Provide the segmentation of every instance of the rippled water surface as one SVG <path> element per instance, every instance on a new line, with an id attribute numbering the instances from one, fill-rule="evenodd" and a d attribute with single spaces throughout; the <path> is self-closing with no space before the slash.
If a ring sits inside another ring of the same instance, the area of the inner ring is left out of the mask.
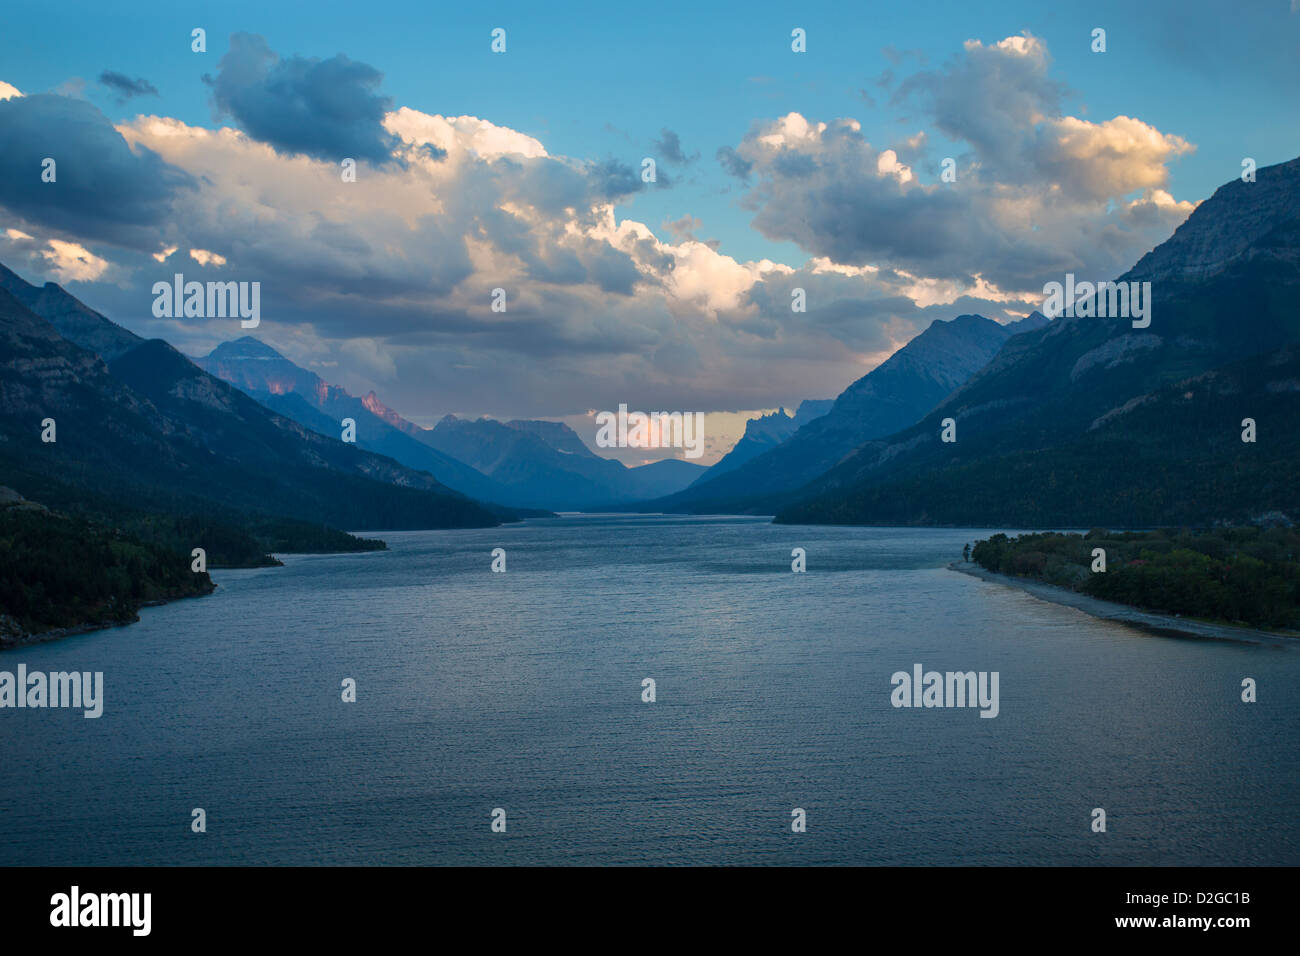
<path id="1" fill-rule="evenodd" d="M 984 531 L 783 527 L 748 518 L 576 516 L 479 531 L 387 533 L 388 553 L 287 557 L 285 568 L 214 572 L 216 595 L 143 611 L 140 623 L 0 655 L 0 669 L 104 671 L 104 717 L 54 710 L 0 710 L 0 864 L 620 863 L 943 864 L 1300 864 L 1300 656 L 1295 648 L 1152 637 L 943 567 Z M 925 669 L 1000 672 L 1000 716 L 982 720 L 975 709 L 894 709 L 890 676 L 919 662 Z M 1240 702 L 1243 677 L 1259 681 L 1259 703 Z M 489 573 L 492 548 L 507 549 L 507 574 Z M 350 676 L 359 686 L 356 704 L 340 701 L 340 682 Z M 808 573 L 790 573 L 794 546 L 807 549 Z M 1108 833 L 1090 832 L 1092 808 L 1106 808 Z M 490 811 L 506 808 L 507 833 L 490 832 Z M 790 810 L 807 810 L 807 833 L 791 833 Z M 190 832 L 193 807 L 207 810 L 207 833 Z M 656 680 L 657 702 L 642 703 L 642 678 Z"/>

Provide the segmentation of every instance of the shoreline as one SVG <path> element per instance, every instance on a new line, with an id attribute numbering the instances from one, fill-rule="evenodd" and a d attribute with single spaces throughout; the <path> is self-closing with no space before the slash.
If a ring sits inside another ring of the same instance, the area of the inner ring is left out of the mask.
<path id="1" fill-rule="evenodd" d="M 1094 618 L 1127 625 L 1154 635 L 1300 647 L 1300 633 L 1292 634 L 1185 618 L 1103 600 L 1029 578 L 1022 578 L 989 571 L 974 563 L 957 561 L 946 565 L 947 569 L 992 583 L 1015 588 L 1043 601 L 1079 610 Z"/>
<path id="2" fill-rule="evenodd" d="M 132 619 L 99 623 L 84 622 L 51 629 L 35 633 L 22 631 L 15 638 L 12 631 L 18 627 L 16 621 L 7 615 L 3 615 L 6 622 L 13 622 L 14 628 L 0 633 L 0 654 L 66 638 L 108 629 L 129 626 L 140 621 L 140 611 L 145 608 L 163 606 L 178 601 L 210 596 L 216 589 L 215 583 L 211 588 L 200 592 L 172 596 L 143 602 L 134 610 Z"/>

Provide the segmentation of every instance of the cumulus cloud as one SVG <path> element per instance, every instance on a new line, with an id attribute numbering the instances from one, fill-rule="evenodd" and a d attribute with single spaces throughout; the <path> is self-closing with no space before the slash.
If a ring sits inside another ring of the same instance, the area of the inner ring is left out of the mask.
<path id="1" fill-rule="evenodd" d="M 1031 155 L 1036 168 L 1048 182 L 1082 198 L 1101 200 L 1123 196 L 1135 190 L 1153 190 L 1167 186 L 1169 180 L 1168 161 L 1192 150 L 1191 145 L 1181 137 L 1162 133 L 1142 121 L 1125 116 L 1119 116 L 1100 124 L 1092 123 L 1073 117 L 1063 117 L 1043 126 Z"/>
<path id="2" fill-rule="evenodd" d="M 795 113 L 756 124 L 732 153 L 719 154 L 725 167 L 754 181 L 744 203 L 755 212 L 753 224 L 769 238 L 794 241 L 811 254 L 849 265 L 887 264 L 922 278 L 1026 294 L 1042 286 L 1045 276 L 1068 270 L 1116 276 L 1171 232 L 1194 208 L 1169 196 L 1169 162 L 1193 149 L 1185 140 L 1127 115 L 1096 123 L 1061 113 L 1066 88 L 1050 76 L 1050 58 L 1044 42 L 1026 33 L 988 45 L 972 39 L 944 68 L 919 72 L 896 84 L 894 102 L 918 102 L 940 134 L 969 148 L 956 162 L 957 182 L 919 182 L 915 167 L 938 168 L 933 142 L 923 131 L 899 144 L 872 145 L 852 118 L 820 121 Z"/>
<path id="3" fill-rule="evenodd" d="M 787 403 L 834 390 L 827 382 L 849 383 L 971 291 L 955 280 L 921 306 L 907 296 L 917 279 L 895 271 L 843 267 L 822 259 L 797 267 L 767 260 L 743 262 L 685 234 L 665 240 L 641 222 L 617 217 L 607 184 L 587 163 L 549 154 L 537 139 L 474 117 L 442 117 L 402 108 L 387 115 L 384 127 L 396 138 L 392 155 L 406 165 L 384 164 L 342 187 L 333 162 L 284 154 L 236 129 L 211 130 L 163 117 L 141 116 L 119 128 L 129 144 L 187 172 L 196 185 L 173 198 L 172 213 L 150 250 L 123 264 L 132 280 L 99 285 L 91 303 L 112 316 L 133 316 L 136 331 L 167 338 L 189 352 L 204 351 L 231 333 L 210 320 L 149 319 L 149 288 L 179 268 L 170 255 L 178 251 L 222 279 L 262 282 L 263 326 L 303 364 L 337 362 L 342 383 L 356 389 L 375 387 L 400 408 L 552 415 L 628 400 L 628 382 L 638 383 L 637 400 L 666 407 L 766 407 L 773 395 Z M 791 292 L 799 286 L 808 296 L 809 313 L 791 313 Z M 494 288 L 506 290 L 508 311 L 495 314 L 489 306 Z M 1003 315 L 997 302 L 967 310 Z M 434 161 L 422 149 L 431 143 L 444 154 Z"/>
<path id="4" fill-rule="evenodd" d="M 273 52 L 261 36 L 238 32 L 231 37 L 230 48 L 220 62 L 216 78 L 208 77 L 219 114 L 231 116 L 250 136 L 285 152 L 334 161 L 350 158 L 381 162 L 389 160 L 394 141 L 382 123 L 391 106 L 391 99 L 378 93 L 383 74 L 367 64 L 353 61 L 340 54 L 326 60 L 296 56 L 284 58 Z"/>
<path id="5" fill-rule="evenodd" d="M 86 101 L 48 93 L 0 99 L 0 205 L 23 222 L 81 239 L 106 241 L 142 249 L 158 247 L 157 231 L 169 217 L 175 196 L 195 186 L 192 177 L 145 146 L 131 146 L 98 109 Z M 42 180 L 47 158 L 54 161 L 54 182 Z"/>
<path id="6" fill-rule="evenodd" d="M 1005 180 L 1007 167 L 1021 167 L 1023 160 L 1020 146 L 1027 132 L 1047 116 L 1058 116 L 1067 88 L 1049 75 L 1050 59 L 1045 43 L 1030 35 L 1012 36 L 988 46 L 977 40 L 966 40 L 961 53 L 955 56 L 941 69 L 920 71 L 899 82 L 891 98 L 896 106 L 916 101 L 928 115 L 938 131 L 952 139 L 969 143 L 983 160 L 997 164 Z"/>
<path id="7" fill-rule="evenodd" d="M 1059 188 L 1085 199 L 1109 199 L 1137 190 L 1167 186 L 1167 163 L 1193 148 L 1183 139 L 1124 115 L 1099 124 L 1063 114 L 1063 102 L 1070 91 L 1050 75 L 1051 59 L 1044 41 L 1027 33 L 987 45 L 977 40 L 966 40 L 962 52 L 939 70 L 919 72 L 898 83 L 893 102 L 918 102 L 942 133 L 973 148 L 972 161 L 987 178 L 1002 185 Z"/>
<path id="8" fill-rule="evenodd" d="M 1187 145 L 1129 116 L 1094 123 L 1061 113 L 1065 92 L 1051 79 L 1046 49 L 1031 36 L 967 46 L 956 60 L 905 85 L 899 99 L 921 104 L 929 126 L 898 142 L 872 144 L 857 121 L 792 114 L 756 122 L 741 142 L 717 151 L 724 170 L 738 179 L 757 230 L 807 250 L 803 263 L 739 259 L 699 236 L 707 225 L 689 212 L 657 232 L 619 207 L 643 188 L 638 171 L 619 160 L 586 160 L 551 154 L 540 139 L 476 116 L 442 116 L 391 104 L 379 92 L 379 72 L 340 56 L 330 60 L 282 59 L 257 37 L 238 35 L 213 82 L 214 97 L 237 125 L 211 129 L 163 116 L 139 116 L 115 129 L 99 118 L 126 160 L 177 172 L 185 185 L 126 199 L 116 215 L 150 222 L 147 243 L 120 228 L 92 234 L 69 218 L 62 234 L 47 212 L 25 225 L 28 261 L 85 276 L 99 268 L 90 256 L 106 258 L 90 304 L 195 354 L 240 331 L 209 320 L 150 318 L 150 287 L 185 264 L 214 278 L 262 282 L 264 333 L 300 364 L 329 369 L 354 392 L 376 387 L 389 403 L 418 418 L 422 410 L 556 417 L 633 400 L 645 407 L 716 409 L 763 408 L 833 395 L 936 319 L 972 311 L 1003 320 L 1029 312 L 1040 298 L 1045 273 L 1119 274 L 1191 211 L 1170 193 L 1165 168 Z M 957 184 L 937 182 L 938 141 L 963 143 Z M 669 164 L 695 161 L 665 129 L 655 147 Z M 340 183 L 338 157 L 369 160 L 354 182 Z M 965 117 L 962 105 L 997 101 L 1000 116 Z M 491 310 L 494 289 L 505 290 L 507 311 Z M 807 297 L 807 312 L 790 310 L 796 289 Z M 68 155 L 98 155 L 89 140 Z M 96 240 L 128 247 L 120 253 L 93 246 Z M 87 253 L 48 244 L 55 238 Z"/>

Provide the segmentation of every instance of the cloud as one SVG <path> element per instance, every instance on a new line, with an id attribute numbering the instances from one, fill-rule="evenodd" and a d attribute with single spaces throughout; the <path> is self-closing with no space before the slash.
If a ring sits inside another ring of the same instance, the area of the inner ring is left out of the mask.
<path id="1" fill-rule="evenodd" d="M 342 183 L 334 163 L 280 152 L 234 128 L 211 130 L 163 117 L 142 116 L 120 127 L 127 142 L 188 173 L 196 187 L 177 194 L 159 244 L 131 258 L 118 257 L 114 283 L 98 285 L 89 302 L 146 335 L 166 337 L 191 354 L 239 332 L 212 320 L 155 320 L 149 317 L 150 285 L 179 269 L 161 253 L 180 250 L 219 279 L 261 281 L 264 328 L 301 363 L 338 363 L 337 379 L 355 391 L 375 387 L 398 408 L 470 411 L 503 415 L 557 415 L 634 400 L 663 407 L 736 408 L 825 396 L 860 375 L 975 288 L 955 280 L 931 291 L 924 307 L 907 296 L 919 280 L 897 271 L 842 267 L 823 259 L 795 267 L 767 260 L 743 262 L 692 236 L 703 224 L 691 218 L 675 238 L 661 239 L 647 225 L 617 215 L 610 195 L 623 189 L 617 169 L 551 155 L 537 139 L 475 117 L 444 117 L 401 108 L 384 118 L 398 161 L 365 169 L 354 183 Z M 963 302 L 964 310 L 1004 316 L 1003 306 L 1027 312 L 1026 303 Z M 808 295 L 808 313 L 791 312 L 791 292 L 798 286 Z M 495 314 L 490 307 L 493 288 L 506 290 L 508 311 Z M 444 153 L 435 161 L 421 150 L 431 143 Z"/>
<path id="2" fill-rule="evenodd" d="M 985 162 L 997 164 L 1000 170 L 1024 167 L 1022 144 L 1027 133 L 1046 117 L 1060 115 L 1060 105 L 1068 89 L 1049 75 L 1051 59 L 1042 40 L 1026 34 L 1006 38 L 988 47 L 977 40 L 966 40 L 961 51 L 939 70 L 920 71 L 899 82 L 890 99 L 897 106 L 915 101 L 930 117 L 938 130 L 949 138 L 969 143 Z M 999 174 L 1005 180 L 1007 171 Z"/>
<path id="3" fill-rule="evenodd" d="M 1043 125 L 1035 147 L 1029 151 L 1034 167 L 1046 181 L 1080 197 L 1101 200 L 1122 196 L 1139 189 L 1151 190 L 1167 186 L 1169 181 L 1168 161 L 1192 151 L 1193 147 L 1181 137 L 1161 133 L 1153 127 L 1134 118 L 1119 116 L 1100 124 L 1091 123 L 1074 117 L 1064 117 Z"/>
<path id="4" fill-rule="evenodd" d="M 716 251 L 720 246 L 720 241 L 715 239 L 705 240 L 699 240 L 695 234 L 705 225 L 702 220 L 687 213 L 676 220 L 663 222 L 663 228 L 679 242 L 692 241 L 701 241 L 710 248 Z"/>
<path id="5" fill-rule="evenodd" d="M 593 194 L 602 199 L 615 200 L 624 198 L 640 191 L 644 184 L 638 172 L 630 166 L 613 159 L 590 164 L 586 170 Z M 664 183 L 664 177 L 659 176 L 658 180 Z"/>
<path id="6" fill-rule="evenodd" d="M 206 266 L 211 265 L 219 268 L 227 265 L 227 259 L 219 254 L 202 249 L 193 248 L 189 252 L 190 257 L 201 266 Z"/>
<path id="7" fill-rule="evenodd" d="M 716 158 L 727 174 L 742 180 L 748 180 L 752 170 L 753 164 L 745 159 L 733 148 L 728 145 L 717 149 Z"/>
<path id="8" fill-rule="evenodd" d="M 61 83 L 51 91 L 55 95 L 78 99 L 84 98 L 84 93 L 86 82 L 83 78 L 74 76 L 67 79 Z"/>
<path id="9" fill-rule="evenodd" d="M 448 117 L 428 114 L 402 106 L 386 117 L 384 122 L 385 130 L 409 142 L 433 146 L 440 155 L 455 150 L 466 156 L 487 160 L 510 156 L 532 159 L 548 156 L 547 151 L 541 142 L 530 136 L 473 116 Z"/>
<path id="10" fill-rule="evenodd" d="M 158 96 L 158 90 L 149 82 L 141 78 L 132 79 L 124 74 L 106 70 L 99 75 L 99 82 L 117 94 L 118 102 L 122 103 L 134 96 L 147 95 Z"/>
<path id="11" fill-rule="evenodd" d="M 0 237 L 0 249 L 6 262 L 28 272 L 50 275 L 59 283 L 82 282 L 93 282 L 105 276 L 111 268 L 108 261 L 92 253 L 77 243 L 54 239 L 43 241 L 12 227 L 6 229 Z"/>
<path id="12" fill-rule="evenodd" d="M 1062 103 L 1069 91 L 1065 85 L 1050 76 L 1051 59 L 1044 41 L 1027 33 L 986 45 L 977 40 L 966 40 L 962 53 L 939 70 L 920 72 L 900 82 L 893 95 L 893 103 L 918 102 L 945 136 L 967 143 L 973 150 L 972 160 L 1000 184 L 1062 189 L 1081 198 L 1108 199 L 1139 189 L 1161 188 L 1168 184 L 1167 162 L 1193 149 L 1182 137 L 1166 134 L 1136 119 L 1122 115 L 1100 124 L 1062 114 Z"/>
<path id="13" fill-rule="evenodd" d="M 644 188 L 638 171 L 623 162 L 554 156 L 537 137 L 475 116 L 446 116 L 392 105 L 379 92 L 379 72 L 349 60 L 281 59 L 258 37 L 237 34 L 212 87 L 236 125 L 211 129 L 163 116 L 138 116 L 114 129 L 98 116 L 126 164 L 106 190 L 132 181 L 129 161 L 179 173 L 186 187 L 122 197 L 118 219 L 150 221 L 149 242 L 122 242 L 122 227 L 92 236 L 70 219 L 60 234 L 47 213 L 21 220 L 29 262 L 51 269 L 54 237 L 108 262 L 86 300 L 145 335 L 165 337 L 192 354 L 241 332 L 217 319 L 152 319 L 150 288 L 185 264 L 216 279 L 261 281 L 264 332 L 300 364 L 329 369 L 353 392 L 373 388 L 402 410 L 555 417 L 630 401 L 644 407 L 716 409 L 763 408 L 833 395 L 935 320 L 970 311 L 1005 320 L 1033 309 L 1051 273 L 1118 274 L 1181 222 L 1192 206 L 1170 194 L 1165 164 L 1190 146 L 1130 116 L 1093 123 L 1060 112 L 1065 95 L 1049 75 L 1046 49 L 1031 36 L 966 46 L 959 57 L 908 85 L 899 100 L 919 104 L 927 126 L 897 142 L 871 143 L 857 121 L 789 114 L 756 122 L 741 141 L 716 153 L 725 172 L 739 180 L 756 229 L 807 251 L 803 263 L 737 259 L 701 236 L 707 224 L 689 211 L 657 232 L 627 215 L 621 204 Z M 695 159 L 664 129 L 657 145 L 667 162 Z M 99 266 L 73 250 L 62 251 L 59 268 L 87 275 Z M 938 159 L 958 152 L 958 182 L 938 182 Z M 337 158 L 367 159 L 354 182 L 341 181 Z M 995 104 L 999 116 L 964 117 L 962 104 Z M 67 152 L 76 159 L 99 155 L 92 139 Z M 505 290 L 506 312 L 491 309 L 494 289 Z M 790 309 L 797 289 L 807 298 L 807 312 Z M 23 99 L 0 101 L 0 114 Z"/>
<path id="14" fill-rule="evenodd" d="M 49 249 L 43 253 L 60 282 L 87 282 L 95 280 L 104 274 L 109 266 L 107 261 L 97 256 L 78 244 L 51 238 L 49 242 Z"/>
<path id="15" fill-rule="evenodd" d="M 49 94 L 33 94 L 0 100 L 0 206 L 24 222 L 84 240 L 100 240 L 141 249 L 156 249 L 159 229 L 169 217 L 173 197 L 195 185 L 191 177 L 144 146 L 132 148 L 101 112 L 87 101 Z M 54 182 L 42 181 L 46 158 L 54 160 Z"/>
<path id="16" fill-rule="evenodd" d="M 214 102 L 220 114 L 231 116 L 250 136 L 283 152 L 336 161 L 348 158 L 381 163 L 389 159 L 395 141 L 382 125 L 392 100 L 377 93 L 383 75 L 377 69 L 339 54 L 327 60 L 295 56 L 284 59 L 271 50 L 262 36 L 238 32 L 231 37 L 230 48 L 220 62 L 216 78 L 204 78 L 212 85 Z"/>
<path id="17" fill-rule="evenodd" d="M 700 154 L 698 152 L 688 155 L 683 151 L 678 134 L 670 129 L 665 128 L 661 130 L 660 136 L 652 146 L 662 160 L 670 164 L 680 166 L 692 163 L 699 159 Z"/>
<path id="18" fill-rule="evenodd" d="M 917 167 L 937 172 L 941 155 L 924 130 L 900 144 L 873 145 L 854 119 L 819 121 L 795 113 L 756 124 L 723 163 L 754 182 L 743 203 L 754 212 L 753 225 L 769 238 L 795 242 L 810 254 L 848 265 L 887 264 L 920 278 L 1027 294 L 1042 287 L 1045 277 L 1068 270 L 1117 276 L 1179 225 L 1194 206 L 1170 197 L 1168 163 L 1194 148 L 1184 140 L 1127 115 L 1096 123 L 1060 113 L 1066 89 L 1049 75 L 1050 57 L 1042 41 L 1026 33 L 987 46 L 973 39 L 942 69 L 921 72 L 897 83 L 894 102 L 919 102 L 941 135 L 967 145 L 956 161 L 957 182 L 919 181 Z"/>

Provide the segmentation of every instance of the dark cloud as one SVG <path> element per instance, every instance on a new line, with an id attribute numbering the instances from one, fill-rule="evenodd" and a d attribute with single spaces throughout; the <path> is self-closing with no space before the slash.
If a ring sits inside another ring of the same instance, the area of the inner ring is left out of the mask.
<path id="1" fill-rule="evenodd" d="M 699 159 L 700 154 L 698 152 L 688 155 L 683 151 L 680 139 L 677 133 L 667 128 L 662 128 L 659 140 L 654 141 L 654 149 L 662 160 L 674 165 L 686 165 L 694 162 Z"/>
<path id="2" fill-rule="evenodd" d="M 610 159 L 589 165 L 587 177 L 591 192 L 596 198 L 614 201 L 640 191 L 644 186 L 639 172 L 626 164 Z M 657 181 L 659 185 L 669 185 L 669 181 L 661 173 L 657 173 Z"/>
<path id="3" fill-rule="evenodd" d="M 0 205 L 24 221 L 86 239 L 107 241 L 142 249 L 155 249 L 158 243 L 157 227 L 166 222 L 176 191 L 195 186 L 193 178 L 144 147 L 133 150 L 98 108 L 85 101 L 51 94 L 37 94 L 0 100 Z M 43 161 L 47 158 L 55 160 L 56 182 L 42 182 Z"/>
<path id="4" fill-rule="evenodd" d="M 106 70 L 99 75 L 99 82 L 117 95 L 119 102 L 123 102 L 135 96 L 149 95 L 158 96 L 158 90 L 149 82 L 142 78 L 132 79 L 125 74 Z"/>
<path id="5" fill-rule="evenodd" d="M 629 296 L 633 294 L 637 283 L 644 280 L 630 256 L 603 243 L 587 243 L 582 249 L 580 254 L 587 272 L 586 279 L 605 292 Z"/>
<path id="6" fill-rule="evenodd" d="M 735 149 L 729 146 L 724 146 L 717 151 L 716 156 L 726 173 L 734 177 L 744 180 L 748 180 L 754 164 L 739 155 Z"/>
<path id="7" fill-rule="evenodd" d="M 213 89 L 215 106 L 224 115 L 232 116 L 248 135 L 281 151 L 333 161 L 351 158 L 379 163 L 389 160 L 397 139 L 381 125 L 393 101 L 377 92 L 384 74 L 372 67 L 339 54 L 327 60 L 300 57 L 280 58 L 259 35 L 239 33 L 232 36 L 230 49 L 221 60 L 217 77 L 204 77 Z"/>

